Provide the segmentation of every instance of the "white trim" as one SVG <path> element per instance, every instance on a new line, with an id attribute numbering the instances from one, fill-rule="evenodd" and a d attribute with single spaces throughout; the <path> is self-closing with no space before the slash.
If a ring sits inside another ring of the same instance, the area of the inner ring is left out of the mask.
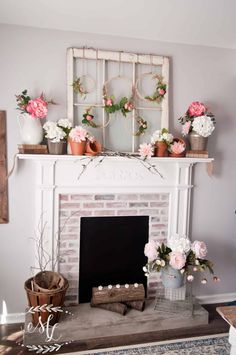
<path id="1" fill-rule="evenodd" d="M 204 295 L 200 296 L 196 296 L 197 301 L 201 304 L 209 304 L 220 303 L 231 302 L 236 300 L 236 292 L 234 293 L 230 293 L 216 294 Z"/>

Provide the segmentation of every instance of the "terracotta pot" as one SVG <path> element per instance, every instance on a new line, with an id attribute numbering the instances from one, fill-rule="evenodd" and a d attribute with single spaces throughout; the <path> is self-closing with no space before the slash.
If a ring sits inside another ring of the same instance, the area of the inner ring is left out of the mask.
<path id="1" fill-rule="evenodd" d="M 88 141 L 86 145 L 86 150 L 85 155 L 94 156 L 101 152 L 102 148 L 101 143 L 97 141 L 92 142 Z"/>
<path id="2" fill-rule="evenodd" d="M 168 156 L 167 145 L 165 142 L 156 142 L 155 147 L 156 147 L 155 152 L 155 156 L 158 157 L 166 157 Z"/>
<path id="3" fill-rule="evenodd" d="M 86 147 L 86 141 L 76 142 L 75 142 L 71 140 L 69 140 L 69 142 L 71 150 L 71 154 L 74 155 L 84 155 Z"/>

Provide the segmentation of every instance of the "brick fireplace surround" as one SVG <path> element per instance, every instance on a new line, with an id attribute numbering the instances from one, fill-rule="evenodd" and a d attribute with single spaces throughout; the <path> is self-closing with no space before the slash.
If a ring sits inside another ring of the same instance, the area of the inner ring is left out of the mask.
<path id="1" fill-rule="evenodd" d="M 37 226 L 39 222 L 48 224 L 45 233 L 44 247 L 54 260 L 57 249 L 57 241 L 58 231 L 62 228 L 60 235 L 60 254 L 61 260 L 57 267 L 69 280 L 70 285 L 67 298 L 67 304 L 78 304 L 79 268 L 80 218 L 90 216 L 149 216 L 149 239 L 166 240 L 171 235 L 177 233 L 181 235 L 189 235 L 189 220 L 192 184 L 192 168 L 195 163 L 210 162 L 212 159 L 188 158 L 151 158 L 150 163 L 156 166 L 161 175 L 151 173 L 138 160 L 121 157 L 106 157 L 102 163 L 98 163 L 98 158 L 92 161 L 82 175 L 80 176 L 84 164 L 89 161 L 87 157 L 42 155 L 35 156 L 29 155 L 18 155 L 19 158 L 36 162 L 36 211 L 35 222 Z M 158 280 L 156 273 L 150 277 L 148 283 L 148 294 L 150 298 L 155 297 Z M 35 267 L 37 263 L 35 259 Z"/>

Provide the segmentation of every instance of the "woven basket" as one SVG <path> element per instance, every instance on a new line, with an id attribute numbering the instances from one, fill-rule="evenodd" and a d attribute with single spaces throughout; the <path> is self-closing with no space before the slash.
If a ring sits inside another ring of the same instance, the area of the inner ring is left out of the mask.
<path id="1" fill-rule="evenodd" d="M 25 283 L 24 287 L 26 291 L 28 300 L 28 305 L 31 307 L 46 305 L 53 305 L 53 307 L 61 307 L 64 305 L 65 295 L 69 285 L 68 280 L 64 278 L 65 283 L 61 289 L 57 290 L 52 290 L 49 292 L 40 292 L 32 290 L 32 285 L 34 285 L 33 278 L 29 278 Z M 49 315 L 53 315 L 53 317 L 50 321 L 50 325 L 53 325 L 59 321 L 60 316 L 61 312 L 56 312 L 44 310 L 45 311 L 39 311 L 32 314 L 32 322 L 34 326 L 38 324 L 40 315 L 42 323 L 47 322 Z"/>

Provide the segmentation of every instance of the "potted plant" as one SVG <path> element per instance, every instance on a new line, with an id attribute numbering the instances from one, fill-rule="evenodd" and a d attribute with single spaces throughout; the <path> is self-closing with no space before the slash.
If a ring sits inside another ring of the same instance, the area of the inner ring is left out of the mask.
<path id="1" fill-rule="evenodd" d="M 160 243 L 152 240 L 145 245 L 144 254 L 148 258 L 148 262 L 143 269 L 147 277 L 152 272 L 161 272 L 162 284 L 167 288 L 174 289 L 182 287 L 186 279 L 189 283 L 195 279 L 195 275 L 197 272 L 204 273 L 208 270 L 213 276 L 213 281 L 218 282 L 220 281 L 218 277 L 214 275 L 213 264 L 210 260 L 206 259 L 207 255 L 207 249 L 206 244 L 202 241 L 195 241 L 191 243 L 189 239 L 185 236 L 176 235 L 176 236 L 171 237 L 167 243 Z M 207 284 L 207 279 L 205 273 L 201 280 L 201 284 Z"/>
<path id="2" fill-rule="evenodd" d="M 15 95 L 17 103 L 17 108 L 21 113 L 19 117 L 20 135 L 21 133 L 22 143 L 27 144 L 38 144 L 42 142 L 43 138 L 43 130 L 41 122 L 42 118 L 43 119 L 47 116 L 48 110 L 48 104 L 56 104 L 51 100 L 47 101 L 43 93 L 40 96 L 33 99 L 28 95 L 27 90 L 23 90 L 21 94 Z"/>
<path id="3" fill-rule="evenodd" d="M 95 142 L 95 137 L 90 134 L 86 129 L 81 126 L 77 126 L 73 128 L 72 128 L 69 134 L 69 141 L 71 149 L 71 153 L 74 155 L 84 155 L 84 154 L 86 150 L 86 144 L 88 141 L 93 142 Z"/>
<path id="4" fill-rule="evenodd" d="M 72 126 L 71 122 L 67 119 L 60 119 L 58 122 L 48 121 L 43 126 L 45 137 L 47 140 L 49 154 L 56 154 L 54 155 L 62 154 L 66 154 L 67 152 L 67 139 Z"/>
<path id="5" fill-rule="evenodd" d="M 41 227 L 41 220 L 40 218 L 38 233 L 33 239 L 36 245 L 36 258 L 38 262 L 38 268 L 31 268 L 39 271 L 36 275 L 26 280 L 24 287 L 26 291 L 28 302 L 30 308 L 29 311 L 32 315 L 32 324 L 37 325 L 41 316 L 41 322 L 43 323 L 47 322 L 48 318 L 50 319 L 50 326 L 58 322 L 62 311 L 61 307 L 64 305 L 65 296 L 69 285 L 68 280 L 61 274 L 55 271 L 59 258 L 59 252 L 58 237 L 57 240 L 57 248 L 54 259 L 51 258 L 44 247 L 44 238 L 46 223 Z M 51 269 L 48 268 L 51 264 Z"/>
<path id="6" fill-rule="evenodd" d="M 178 138 L 174 138 L 172 142 L 169 146 L 168 150 L 169 152 L 169 156 L 172 157 L 184 157 L 185 155 L 186 148 L 186 144 L 185 144 L 184 140 Z"/>
<path id="7" fill-rule="evenodd" d="M 167 150 L 170 144 L 172 143 L 173 139 L 173 135 L 169 133 L 168 129 L 164 128 L 160 129 L 162 130 L 156 130 L 153 134 L 151 138 L 151 143 L 155 145 L 155 156 L 159 157 L 163 157 L 168 156 L 168 152 Z"/>
<path id="8" fill-rule="evenodd" d="M 179 122 L 183 125 L 182 132 L 183 136 L 189 135 L 189 138 L 191 150 L 206 150 L 208 138 L 211 135 L 215 128 L 215 120 L 214 116 L 203 103 L 197 101 L 191 103 L 187 110 L 185 114 L 179 118 Z"/>

